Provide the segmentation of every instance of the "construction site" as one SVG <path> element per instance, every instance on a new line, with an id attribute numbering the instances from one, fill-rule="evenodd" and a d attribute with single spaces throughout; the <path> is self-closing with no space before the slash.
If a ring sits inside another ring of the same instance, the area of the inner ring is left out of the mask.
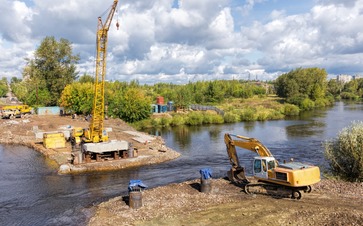
<path id="1" fill-rule="evenodd" d="M 148 190 L 129 188 L 128 195 L 120 195 L 98 205 L 94 208 L 94 212 L 87 225 L 236 225 L 360 225 L 363 220 L 363 183 L 351 183 L 322 179 L 320 168 L 311 164 L 292 161 L 278 162 L 266 146 L 254 138 L 226 133 L 224 139 L 227 151 L 226 156 L 230 162 L 230 169 L 224 177 L 212 178 L 211 174 L 201 172 L 201 178 L 154 188 Z M 60 107 L 38 108 L 36 114 L 26 104 L 18 103 L 1 106 L 1 121 L 0 144 L 25 145 L 38 151 L 55 164 L 59 174 L 79 174 L 87 172 L 112 171 L 166 162 L 181 157 L 180 153 L 167 147 L 161 136 L 153 136 L 136 130 L 120 119 L 105 118 L 105 99 L 104 95 L 106 71 L 107 35 L 118 1 L 114 1 L 106 20 L 98 19 L 94 97 L 92 111 L 89 116 L 81 116 L 70 114 Z M 253 158 L 253 176 L 245 176 L 245 169 L 239 161 L 236 147 L 252 152 L 258 156 Z M 137 200 L 132 199 L 131 192 L 138 192 L 139 196 Z M 135 201 L 139 202 L 136 207 L 132 205 Z"/>

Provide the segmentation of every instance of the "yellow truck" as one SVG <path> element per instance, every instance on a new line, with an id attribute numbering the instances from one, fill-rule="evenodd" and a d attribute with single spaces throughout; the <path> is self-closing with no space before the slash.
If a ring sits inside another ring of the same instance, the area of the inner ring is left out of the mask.
<path id="1" fill-rule="evenodd" d="M 22 117 L 24 115 L 31 114 L 32 112 L 32 108 L 27 105 L 7 105 L 5 106 L 0 106 L 0 112 L 1 118 L 7 118 L 11 119 L 18 118 Z"/>

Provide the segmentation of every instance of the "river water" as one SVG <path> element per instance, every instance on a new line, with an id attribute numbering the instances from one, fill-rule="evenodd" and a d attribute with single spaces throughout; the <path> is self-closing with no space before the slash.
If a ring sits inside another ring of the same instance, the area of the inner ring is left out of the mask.
<path id="1" fill-rule="evenodd" d="M 224 177 L 230 167 L 226 152 L 223 136 L 226 132 L 256 138 L 269 148 L 276 158 L 280 161 L 293 158 L 297 161 L 313 163 L 321 167 L 322 171 L 328 167 L 327 163 L 324 158 L 322 142 L 335 138 L 341 129 L 350 125 L 354 121 L 363 121 L 363 104 L 351 104 L 339 102 L 334 107 L 306 113 L 298 117 L 285 120 L 240 123 L 191 127 L 183 127 L 153 131 L 148 132 L 163 137 L 167 145 L 182 154 L 181 158 L 161 164 L 123 170 L 120 171 L 61 176 L 56 173 L 56 167 L 39 153 L 26 147 L 16 146 L 0 145 L 0 225 L 85 225 L 94 210 L 93 206 L 101 202 L 116 196 L 127 194 L 127 187 L 130 179 L 140 179 L 151 188 L 172 183 L 199 178 L 199 170 L 206 167 L 211 169 L 213 177 Z M 240 149 L 238 153 L 241 164 L 245 166 L 248 174 L 252 172 L 252 161 L 254 153 Z"/>

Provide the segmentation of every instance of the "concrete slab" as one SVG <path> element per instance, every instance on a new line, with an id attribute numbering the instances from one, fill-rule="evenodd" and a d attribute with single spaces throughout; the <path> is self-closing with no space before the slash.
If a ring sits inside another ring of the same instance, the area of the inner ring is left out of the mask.
<path id="1" fill-rule="evenodd" d="M 134 140 L 138 142 L 143 143 L 149 142 L 156 139 L 155 137 L 145 134 L 135 131 L 125 131 L 125 133 L 135 136 L 135 137 L 131 138 Z"/>
<path id="2" fill-rule="evenodd" d="M 113 140 L 109 142 L 93 143 L 87 143 L 83 145 L 83 147 L 84 151 L 88 151 L 94 153 L 100 153 L 116 151 L 127 150 L 129 149 L 129 143 L 126 141 L 120 140 L 122 141 Z"/>

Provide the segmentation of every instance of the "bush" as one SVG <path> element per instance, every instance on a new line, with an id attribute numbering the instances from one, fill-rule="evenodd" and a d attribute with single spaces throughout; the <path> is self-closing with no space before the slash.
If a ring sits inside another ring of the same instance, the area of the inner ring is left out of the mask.
<path id="1" fill-rule="evenodd" d="M 203 113 L 203 124 L 219 124 L 224 122 L 223 117 L 218 114 L 215 112 L 208 112 L 208 111 Z"/>
<path id="2" fill-rule="evenodd" d="M 224 123 L 224 119 L 223 116 L 222 116 L 218 114 L 213 114 L 211 117 L 213 125 L 214 124 L 220 124 Z"/>
<path id="3" fill-rule="evenodd" d="M 340 96 L 342 99 L 353 100 L 358 100 L 359 98 L 360 97 L 354 94 L 355 93 L 347 92 L 342 92 L 340 95 Z"/>
<path id="4" fill-rule="evenodd" d="M 170 126 L 172 119 L 173 118 L 167 117 L 162 117 L 160 120 L 160 124 L 162 127 L 166 127 Z"/>
<path id="5" fill-rule="evenodd" d="M 234 123 L 239 121 L 240 120 L 238 115 L 231 112 L 226 112 L 228 113 L 225 113 L 224 117 L 224 121 L 227 123 Z"/>
<path id="6" fill-rule="evenodd" d="M 334 101 L 333 97 L 330 98 L 319 98 L 315 100 L 315 107 L 325 107 L 331 105 Z M 332 100 L 330 99 L 332 98 Z"/>
<path id="7" fill-rule="evenodd" d="M 325 151 L 325 155 L 329 163 L 333 175 L 349 181 L 363 182 L 363 122 L 359 121 L 357 122 L 353 122 L 352 125 L 341 130 L 337 138 L 330 141 L 326 141 L 324 144 Z"/>
<path id="8" fill-rule="evenodd" d="M 175 114 L 177 115 L 174 115 L 170 123 L 171 126 L 177 126 L 182 125 L 184 124 L 186 120 L 184 119 L 187 118 L 182 116 L 182 115 Z"/>
<path id="9" fill-rule="evenodd" d="M 300 111 L 299 107 L 295 105 L 291 104 L 284 104 L 284 114 L 287 116 L 292 116 L 299 115 Z"/>
<path id="10" fill-rule="evenodd" d="M 132 123 L 132 125 L 135 129 L 139 130 L 143 130 L 148 128 L 152 128 L 152 120 L 150 119 L 146 119 L 136 122 Z"/>
<path id="11" fill-rule="evenodd" d="M 264 121 L 268 120 L 269 114 L 269 113 L 268 109 L 259 109 L 257 112 L 257 120 L 260 121 Z"/>
<path id="12" fill-rule="evenodd" d="M 191 112 L 190 114 L 189 112 L 187 119 L 185 123 L 188 125 L 202 125 L 203 123 L 203 113 L 201 112 Z"/>
<path id="13" fill-rule="evenodd" d="M 243 121 L 256 121 L 257 119 L 257 117 L 256 110 L 251 108 L 249 108 L 242 110 L 242 111 L 240 115 L 240 120 Z"/>
<path id="14" fill-rule="evenodd" d="M 152 118 L 151 121 L 152 128 L 153 126 L 154 128 L 160 126 L 161 122 L 161 119 L 159 118 Z"/>
<path id="15" fill-rule="evenodd" d="M 303 110 L 310 110 L 314 109 L 315 105 L 314 101 L 310 100 L 312 99 L 306 98 L 301 102 L 300 107 Z"/>
<path id="16" fill-rule="evenodd" d="M 273 110 L 269 112 L 268 119 L 275 120 L 283 119 L 284 117 L 284 116 L 280 111 L 276 110 Z"/>

